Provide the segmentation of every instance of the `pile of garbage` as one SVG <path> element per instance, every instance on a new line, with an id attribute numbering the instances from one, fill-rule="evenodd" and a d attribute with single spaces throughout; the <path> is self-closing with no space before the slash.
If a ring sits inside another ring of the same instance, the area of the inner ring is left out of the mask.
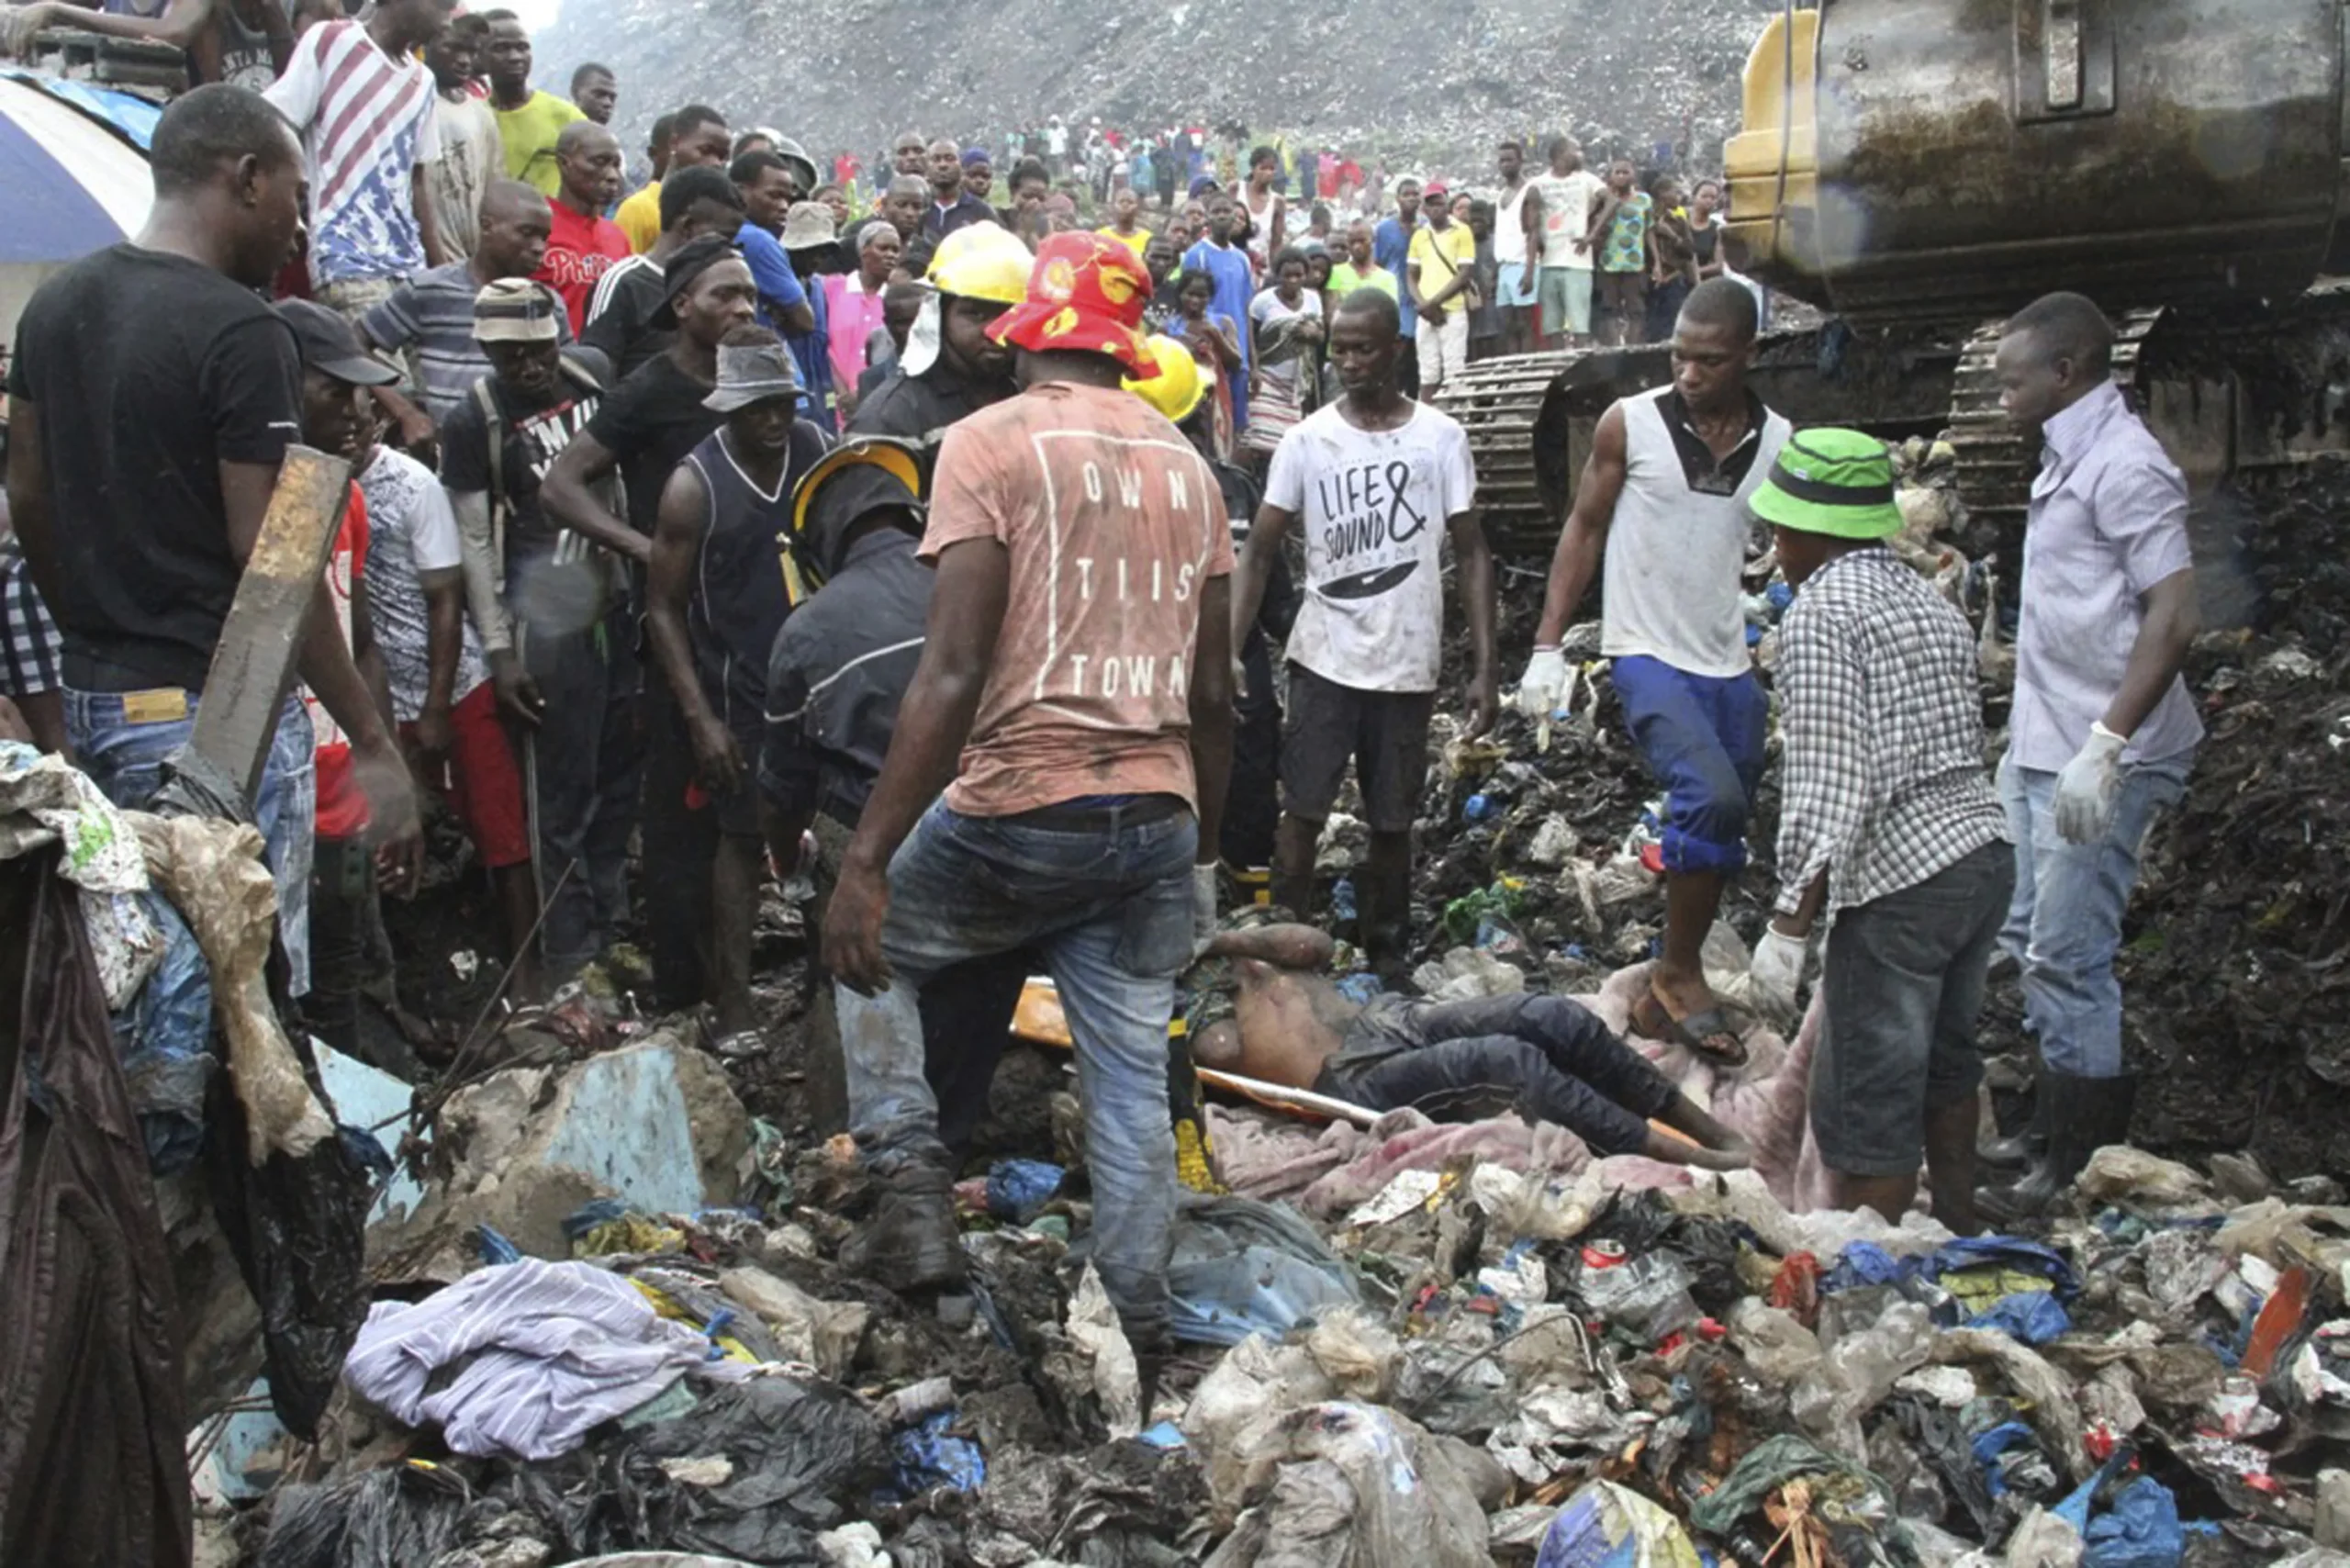
<path id="1" fill-rule="evenodd" d="M 2322 1564 L 2350 1544 L 2350 1208 L 2331 1181 L 2274 1185 L 2241 1159 L 2200 1171 L 2121 1147 L 2100 1152 L 2046 1235 L 1955 1239 L 1930 1220 L 1809 1211 L 1801 1095 L 1811 1041 L 1753 1034 L 1749 1068 L 1721 1074 L 1659 1045 L 1643 1048 L 1757 1144 L 1757 1170 L 1718 1178 L 1633 1159 L 1596 1159 L 1564 1131 L 1505 1120 L 1439 1128 L 1405 1111 L 1364 1129 L 1219 1105 L 1211 1147 L 1230 1193 L 1184 1197 L 1171 1278 L 1181 1351 L 1150 1385 L 1088 1264 L 1085 1174 L 1066 1142 L 985 1165 L 958 1189 L 973 1275 L 968 1294 L 901 1301 L 834 1261 L 869 1199 L 845 1139 L 801 1140 L 744 1114 L 715 1059 L 658 1028 L 614 1051 L 498 1072 L 448 1101 L 424 1178 L 369 1230 L 373 1302 L 314 1444 L 221 1442 L 220 1420 L 198 1428 L 200 1527 L 224 1561 L 277 1568 L 522 1568 L 666 1551 L 722 1564 L 1639 1563 L 2000 1564 Z M 1646 978 L 1631 970 L 1590 999 L 1608 1017 Z M 1065 1061 L 1050 1080 L 1054 1125 L 1074 1125 Z"/>
<path id="2" fill-rule="evenodd" d="M 633 149 L 655 116 L 685 102 L 714 103 L 740 123 L 771 123 L 818 151 L 851 147 L 867 158 L 909 125 L 1002 151 L 1008 129 L 1058 115 L 1078 128 L 1095 118 L 1125 130 L 1236 124 L 1348 150 L 1368 168 L 1383 159 L 1393 174 L 1423 167 L 1489 181 L 1496 138 L 1572 131 L 1595 156 L 1628 156 L 1650 165 L 1692 155 L 1711 169 L 1740 113 L 1740 71 L 1778 0 L 1649 0 L 1635 28 L 1600 0 L 1572 0 L 1539 8 L 1494 6 L 1436 8 L 1377 0 L 1270 17 L 1244 0 L 1190 0 L 1133 15 L 1058 0 L 947 8 L 913 0 L 814 0 L 785 10 L 740 0 L 606 0 L 566 8 L 535 42 L 542 85 L 560 93 L 578 62 L 599 59 L 620 68 L 624 141 Z"/>
<path id="3" fill-rule="evenodd" d="M 2151 838 L 2121 961 L 2135 1064 L 2143 1082 L 2132 1140 L 2170 1152 L 2248 1151 L 2279 1176 L 2350 1170 L 2350 1050 L 2336 1022 L 2350 993 L 2350 926 L 2339 890 L 2350 882 L 2350 791 L 2343 788 L 2344 751 L 2350 741 L 2350 465 L 2331 460 L 2260 476 L 2202 509 L 2209 539 L 2199 543 L 2208 625 L 2186 672 L 2209 731 L 2180 806 Z M 2215 592 L 2249 608 L 2242 630 L 2211 613 Z"/>

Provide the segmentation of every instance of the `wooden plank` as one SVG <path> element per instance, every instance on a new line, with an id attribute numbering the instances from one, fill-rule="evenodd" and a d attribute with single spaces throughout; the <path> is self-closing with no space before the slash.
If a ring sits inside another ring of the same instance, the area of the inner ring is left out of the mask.
<path id="1" fill-rule="evenodd" d="M 252 809 L 284 699 L 293 685 L 306 617 L 341 521 L 350 489 L 350 465 L 346 460 L 297 444 L 288 448 L 277 484 L 217 645 L 189 743 L 190 748 L 228 778 L 241 781 L 247 810 Z"/>

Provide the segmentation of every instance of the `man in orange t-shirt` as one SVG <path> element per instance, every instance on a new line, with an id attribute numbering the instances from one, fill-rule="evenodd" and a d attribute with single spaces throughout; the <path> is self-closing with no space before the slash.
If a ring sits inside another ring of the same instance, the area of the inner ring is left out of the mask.
<path id="1" fill-rule="evenodd" d="M 897 1290 L 952 1283 L 964 1270 L 915 1000 L 923 981 L 957 960 L 1031 946 L 1046 956 L 1078 1051 L 1093 1194 L 1093 1260 L 1132 1339 L 1147 1358 L 1165 1336 L 1177 1163 L 1166 1107 L 1168 1035 L 1176 977 L 1214 926 L 1214 865 L 1230 747 L 1229 528 L 1215 477 L 1187 440 L 1120 379 L 1157 373 L 1137 330 L 1151 282 L 1131 249 L 1100 234 L 1060 234 L 1041 245 L 1024 301 L 995 320 L 990 335 L 1016 348 L 1024 394 L 971 414 L 949 429 L 938 458 L 921 554 L 937 566 L 924 652 L 823 921 L 823 960 L 835 980 L 855 1137 L 886 1195 L 843 1257 L 849 1269 Z"/>

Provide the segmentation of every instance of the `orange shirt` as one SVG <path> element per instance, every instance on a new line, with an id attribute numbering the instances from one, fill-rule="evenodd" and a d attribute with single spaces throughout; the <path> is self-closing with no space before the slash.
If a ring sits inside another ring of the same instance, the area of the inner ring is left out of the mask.
<path id="1" fill-rule="evenodd" d="M 1010 593 L 994 657 L 947 804 L 964 814 L 1002 817 L 1085 796 L 1167 793 L 1196 802 L 1188 733 L 1191 678 L 1203 583 L 1234 570 L 1230 527 L 1214 474 L 1185 438 L 1138 397 L 1120 389 L 1049 383 L 967 417 L 951 427 L 938 455 L 923 556 L 930 561 L 958 542 L 992 538 L 1009 553 Z"/>

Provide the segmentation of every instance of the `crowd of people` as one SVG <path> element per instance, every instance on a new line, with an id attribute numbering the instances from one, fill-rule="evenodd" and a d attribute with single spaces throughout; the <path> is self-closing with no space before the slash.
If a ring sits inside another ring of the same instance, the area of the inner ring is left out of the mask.
<path id="1" fill-rule="evenodd" d="M 1203 1055 L 1283 1082 L 1460 1116 L 1514 1103 L 1568 1124 L 1597 1149 L 1735 1166 L 1746 1150 L 1596 1021 L 1564 1002 L 1454 1010 L 1301 983 L 1328 948 L 1298 926 L 1225 920 L 1234 869 L 1302 922 L 1316 916 L 1315 850 L 1350 771 L 1370 839 L 1356 924 L 1370 964 L 1392 979 L 1410 949 L 1412 846 L 1444 668 L 1448 596 L 1469 630 L 1460 734 L 1480 736 L 1501 711 L 1494 583 L 1467 435 L 1429 397 L 1483 348 L 1671 338 L 1673 380 L 1606 414 L 1561 541 L 1520 706 L 1547 721 L 1565 682 L 1561 633 L 1604 576 L 1603 647 L 1636 745 L 1666 788 L 1667 927 L 1638 1027 L 1733 1069 L 1745 1047 L 1699 961 L 1764 766 L 1766 717 L 1740 604 L 1755 518 L 1770 521 L 1796 603 L 1782 639 L 1785 890 L 1753 965 L 1756 995 L 1791 1010 L 1817 934 L 1832 917 L 1812 1120 L 1848 1203 L 1901 1212 L 1925 1154 L 1939 1218 L 1973 1226 L 1974 1016 L 1995 949 L 2017 957 L 2053 1080 L 2038 1169 L 2000 1203 L 2040 1204 L 2126 1108 L 2111 963 L 2137 843 L 2183 777 L 2198 732 L 2177 674 L 2194 620 L 2177 476 L 2105 380 L 2112 333 L 2087 302 L 2060 296 L 2015 319 L 1999 359 L 2012 410 L 2053 452 L 2027 552 L 2013 752 L 1992 786 L 1965 622 L 1882 546 L 1900 522 L 1883 445 L 1855 432 L 1795 431 L 1745 385 L 1762 321 L 1718 222 L 1718 186 L 1587 169 L 1573 140 L 1499 144 L 1491 195 L 1399 176 L 1392 212 L 1335 219 L 1361 171 L 1315 151 L 1312 203 L 1285 196 L 1282 150 L 1256 148 L 1235 180 L 1188 131 L 1126 141 L 1049 121 L 1007 138 L 1009 207 L 980 150 L 908 132 L 870 201 L 853 169 L 699 103 L 660 118 L 649 185 L 626 194 L 611 70 L 582 66 L 567 100 L 533 87 L 530 39 L 509 12 L 452 18 L 449 0 L 379 0 L 364 18 L 307 19 L 263 89 L 220 81 L 171 103 L 152 136 L 153 215 L 143 233 L 66 268 L 26 307 L 9 367 L 10 692 L 32 731 L 126 806 L 145 804 L 188 734 L 284 454 L 296 440 L 350 460 L 353 485 L 257 797 L 295 994 L 317 1034 L 348 1050 L 381 959 L 374 906 L 415 876 L 420 793 L 446 798 L 497 894 L 517 1001 L 533 1002 L 647 930 L 655 1004 L 699 1010 L 721 1052 L 767 1049 L 752 989 L 752 924 L 766 878 L 806 869 L 844 1120 L 885 1196 L 845 1260 L 893 1288 L 945 1285 L 962 1271 L 949 1183 L 1025 975 L 1050 969 L 1078 1047 L 1101 1277 L 1146 1359 L 1163 1339 L 1176 1159 L 1167 1109 L 1169 1022 L 1183 976 Z M 1060 179 L 1097 171 L 1107 222 L 1086 226 Z"/>

